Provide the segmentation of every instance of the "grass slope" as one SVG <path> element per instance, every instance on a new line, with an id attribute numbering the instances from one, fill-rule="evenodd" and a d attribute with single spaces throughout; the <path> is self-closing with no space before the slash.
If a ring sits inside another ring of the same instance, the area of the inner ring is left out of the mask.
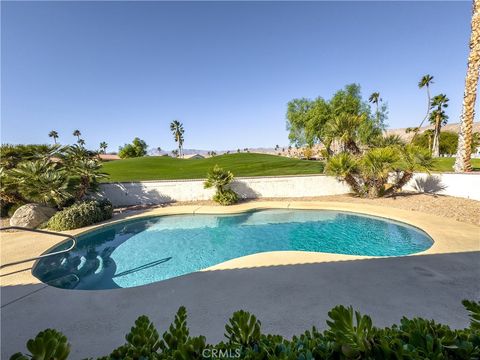
<path id="1" fill-rule="evenodd" d="M 187 179 L 203 179 L 212 167 L 217 164 L 225 169 L 232 171 L 235 176 L 263 176 L 309 174 L 319 174 L 323 172 L 323 163 L 318 161 L 312 161 L 293 159 L 274 155 L 247 153 L 222 155 L 205 159 L 180 159 L 168 157 L 156 157 L 158 156 L 136 158 L 105 162 L 102 170 L 110 175 L 109 181 L 117 181 L 122 182 L 146 180 Z"/>
<path id="2" fill-rule="evenodd" d="M 455 160 L 455 158 L 437 158 L 436 160 L 435 158 L 434 169 L 431 171 L 438 172 L 453 172 L 453 167 Z M 476 159 L 471 159 L 471 163 L 472 165 L 473 171 L 480 171 L 480 159 L 474 158 Z"/>
<path id="3" fill-rule="evenodd" d="M 145 157 L 105 162 L 102 170 L 110 175 L 108 181 L 121 182 L 148 180 L 191 179 L 204 179 L 208 171 L 216 164 L 233 172 L 235 176 L 261 176 L 284 175 L 313 174 L 322 174 L 324 165 L 322 162 L 301 160 L 272 155 L 248 153 L 222 155 L 205 159 L 180 159 L 168 157 Z M 451 172 L 455 158 L 437 158 L 432 172 Z M 480 159 L 472 159 L 472 165 L 475 171 L 480 171 Z"/>

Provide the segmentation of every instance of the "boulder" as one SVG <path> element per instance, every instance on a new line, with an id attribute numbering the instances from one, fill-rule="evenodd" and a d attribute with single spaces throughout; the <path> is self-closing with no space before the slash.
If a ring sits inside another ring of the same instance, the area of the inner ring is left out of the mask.
<path id="1" fill-rule="evenodd" d="M 18 208 L 10 219 L 10 225 L 30 228 L 34 228 L 47 221 L 55 214 L 56 210 L 53 208 L 45 206 L 38 204 L 27 204 Z"/>

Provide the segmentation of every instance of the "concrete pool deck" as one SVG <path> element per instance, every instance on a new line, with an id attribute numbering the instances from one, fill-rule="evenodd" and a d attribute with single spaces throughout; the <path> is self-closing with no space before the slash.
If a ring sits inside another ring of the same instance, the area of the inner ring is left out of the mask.
<path id="1" fill-rule="evenodd" d="M 435 242 L 428 250 L 411 256 L 388 258 L 370 258 L 346 255 L 296 252 L 273 252 L 252 255 L 232 260 L 202 271 L 136 288 L 94 291 L 63 290 L 47 286 L 31 275 L 31 262 L 1 269 L 1 294 L 2 359 L 24 349 L 25 341 L 44 328 L 53 327 L 63 331 L 73 344 L 72 358 L 104 355 L 123 342 L 124 336 L 138 315 L 148 314 L 162 332 L 171 321 L 179 305 L 186 305 L 190 313 L 190 323 L 193 334 L 204 333 L 209 341 L 221 341 L 225 323 L 233 311 L 243 308 L 252 311 L 262 320 L 264 330 L 288 336 L 301 332 L 313 325 L 323 328 L 328 310 L 336 304 L 352 304 L 362 311 L 371 314 L 377 325 L 387 325 L 399 321 L 402 315 L 430 317 L 457 327 L 467 326 L 468 318 L 460 303 L 463 298 L 480 300 L 480 227 L 441 217 L 415 212 L 370 205 L 313 201 L 271 201 L 246 203 L 228 207 L 191 205 L 160 208 L 117 215 L 113 220 L 103 224 L 70 232 L 76 234 L 121 220 L 147 216 L 176 214 L 231 213 L 267 208 L 322 209 L 357 212 L 401 221 L 418 227 L 427 232 Z M 41 254 L 63 239 L 49 237 L 41 238 L 25 233 L 5 233 L 1 240 L 1 263 Z"/>

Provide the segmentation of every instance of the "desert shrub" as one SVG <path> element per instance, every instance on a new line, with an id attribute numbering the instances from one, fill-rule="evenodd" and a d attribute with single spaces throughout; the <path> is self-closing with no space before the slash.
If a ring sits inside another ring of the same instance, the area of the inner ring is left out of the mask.
<path id="1" fill-rule="evenodd" d="M 225 358 L 254 359 L 316 359 L 320 360 L 387 359 L 456 359 L 463 360 L 480 358 L 480 303 L 464 300 L 463 304 L 470 313 L 471 322 L 469 327 L 461 330 L 452 330 L 449 326 L 420 318 L 408 319 L 404 317 L 399 325 L 383 328 L 374 327 L 371 317 L 356 312 L 352 307 L 336 306 L 328 314 L 327 329 L 321 333 L 315 327 L 291 339 L 286 339 L 278 335 L 262 334 L 261 323 L 254 315 L 242 310 L 234 313 L 225 327 L 226 341 L 215 345 L 207 344 L 204 336 L 191 337 L 187 324 L 187 313 L 184 307 L 180 307 L 170 327 L 160 336 L 152 322 L 145 316 L 140 316 L 126 336 L 126 343 L 99 360 L 142 359 L 188 359 Z M 36 338 L 26 342 L 31 355 L 15 353 L 10 360 L 45 359 L 63 360 L 68 358 L 70 345 L 61 333 L 48 329 L 38 334 Z"/>
<path id="2" fill-rule="evenodd" d="M 216 164 L 213 169 L 207 174 L 207 179 L 204 183 L 204 188 L 210 188 L 214 187 L 216 191 L 215 195 L 213 196 L 213 200 L 218 203 L 222 205 L 232 205 L 238 201 L 238 196 L 230 187 L 231 182 L 234 180 L 234 176 L 232 172 L 223 169 Z"/>
<path id="3" fill-rule="evenodd" d="M 81 200 L 87 194 L 96 190 L 99 181 L 108 176 L 101 172 L 101 164 L 96 152 L 87 150 L 82 146 L 75 145 L 71 146 L 49 145 L 1 145 L 0 150 L 0 180 L 1 186 L 0 195 L 2 214 L 6 213 L 11 206 L 32 202 L 45 204 L 61 208 L 75 200 Z"/>
<path id="4" fill-rule="evenodd" d="M 113 214 L 113 205 L 107 200 L 90 200 L 82 202 L 76 203 L 69 207 L 58 212 L 47 222 L 46 227 L 53 230 L 61 231 L 74 229 L 94 224 L 111 218 Z"/>
<path id="5" fill-rule="evenodd" d="M 238 202 L 238 195 L 231 189 L 225 189 L 227 190 L 218 191 L 214 194 L 213 199 L 216 202 L 221 205 L 227 206 L 230 205 L 234 204 Z"/>
<path id="6" fill-rule="evenodd" d="M 344 181 L 348 184 L 354 193 L 361 197 L 368 197 L 373 198 L 388 195 L 400 190 L 412 178 L 414 171 L 429 171 L 433 164 L 431 156 L 428 150 L 409 145 L 407 146 L 394 146 L 374 148 L 369 150 L 362 154 L 355 155 L 348 152 L 343 152 L 329 158 L 325 170 L 327 174 L 336 176 L 339 180 Z"/>

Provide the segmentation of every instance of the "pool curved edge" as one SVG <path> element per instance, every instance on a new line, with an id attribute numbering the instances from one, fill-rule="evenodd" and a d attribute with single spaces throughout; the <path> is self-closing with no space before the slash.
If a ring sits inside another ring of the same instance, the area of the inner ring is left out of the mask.
<path id="1" fill-rule="evenodd" d="M 339 202 L 301 201 L 257 201 L 227 207 L 212 206 L 189 205 L 166 207 L 118 215 L 114 219 L 88 227 L 65 232 L 74 235 L 81 235 L 115 223 L 141 218 L 179 214 L 231 214 L 257 210 L 269 209 L 329 210 L 352 212 L 361 215 L 369 215 L 391 220 L 398 221 L 417 228 L 426 233 L 434 242 L 427 250 L 404 256 L 415 256 L 448 253 L 480 251 L 480 226 L 460 222 L 450 219 L 413 211 L 370 205 Z M 366 256 L 335 254 L 317 252 L 285 251 L 272 251 L 244 256 L 227 261 L 199 271 L 221 270 L 254 267 L 290 265 L 294 264 L 357 260 L 371 258 Z M 29 270 L 29 275 L 25 274 L 17 279 L 13 276 L 2 280 L 2 286 L 30 283 L 41 283 Z M 65 241 L 58 241 L 53 245 L 41 248 L 40 243 L 30 248 L 34 256 L 48 251 Z"/>

